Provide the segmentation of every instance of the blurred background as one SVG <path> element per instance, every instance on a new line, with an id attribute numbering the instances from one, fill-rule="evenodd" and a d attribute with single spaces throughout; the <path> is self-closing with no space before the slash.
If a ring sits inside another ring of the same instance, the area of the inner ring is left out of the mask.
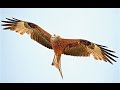
<path id="1" fill-rule="evenodd" d="M 54 54 L 53 50 L 48 49 L 31 39 L 29 35 L 25 34 L 21 35 L 15 32 L 13 32 L 9 30 L 4 30 L 3 32 L 3 27 L 0 26 L 0 78 L 0 82 L 5 83 L 13 83 L 11 82 L 18 83 L 116 83 L 120 82 L 120 58 L 116 59 L 117 62 L 113 62 L 114 64 L 112 65 L 103 61 L 97 60 L 94 59 L 93 56 L 87 57 L 77 57 L 62 55 L 61 62 L 62 60 L 62 70 L 64 78 L 62 79 L 58 71 L 55 67 L 51 65 L 53 58 Z M 95 43 L 103 45 L 108 46 L 108 48 L 115 51 L 117 56 L 120 57 L 120 9 L 114 8 L 75 8 L 77 9 L 69 8 L 60 8 L 62 9 L 56 8 L 54 9 L 52 8 L 2 8 L 0 10 L 0 20 L 5 20 L 5 18 L 12 18 L 12 17 L 37 24 L 38 25 L 51 34 L 55 34 L 59 35 L 64 38 L 70 38 L 85 39 Z"/>

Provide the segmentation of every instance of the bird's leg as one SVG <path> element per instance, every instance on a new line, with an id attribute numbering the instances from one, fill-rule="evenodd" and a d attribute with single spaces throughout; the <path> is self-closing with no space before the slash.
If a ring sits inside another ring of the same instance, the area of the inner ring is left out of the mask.
<path id="1" fill-rule="evenodd" d="M 52 64 L 53 65 L 58 69 L 60 73 L 62 78 L 63 78 L 61 67 L 61 53 L 60 55 L 56 54 L 55 53 Z"/>

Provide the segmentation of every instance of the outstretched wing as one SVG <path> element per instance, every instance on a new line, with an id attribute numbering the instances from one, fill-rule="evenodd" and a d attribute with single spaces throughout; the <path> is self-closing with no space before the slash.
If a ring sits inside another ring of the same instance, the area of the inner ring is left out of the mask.
<path id="1" fill-rule="evenodd" d="M 91 53 L 95 59 L 99 60 L 103 60 L 107 62 L 107 61 L 111 63 L 112 65 L 113 63 L 112 64 L 111 60 L 115 62 L 116 62 L 113 58 L 113 57 L 118 58 L 118 57 L 110 53 L 116 53 L 114 51 L 106 49 L 108 47 L 100 45 L 90 42 L 89 41 L 80 39 L 81 40 L 75 40 L 77 41 L 72 43 L 72 40 L 71 43 L 67 44 L 65 48 L 63 53 L 67 55 L 78 56 L 87 56 L 85 57 L 90 56 Z"/>
<path id="2" fill-rule="evenodd" d="M 52 49 L 52 47 L 50 41 L 51 34 L 50 34 L 37 25 L 33 23 L 20 20 L 13 18 L 11 19 L 7 18 L 6 17 L 7 21 L 1 21 L 5 23 L 1 25 L 4 26 L 8 26 L 4 28 L 4 30 L 11 29 L 9 30 L 16 31 L 18 34 L 19 32 L 22 36 L 24 33 L 30 34 L 31 38 L 44 46 L 50 49 Z"/>

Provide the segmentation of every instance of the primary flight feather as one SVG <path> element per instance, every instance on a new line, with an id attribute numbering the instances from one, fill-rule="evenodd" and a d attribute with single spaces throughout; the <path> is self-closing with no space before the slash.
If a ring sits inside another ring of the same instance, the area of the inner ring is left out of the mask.
<path id="1" fill-rule="evenodd" d="M 53 36 L 47 32 L 37 25 L 33 23 L 21 20 L 14 18 L 11 19 L 7 18 L 6 17 L 7 21 L 1 21 L 5 23 L 1 25 L 6 27 L 3 29 L 5 30 L 9 29 L 11 30 L 21 34 L 22 36 L 25 33 L 29 34 L 31 38 L 32 39 L 36 41 L 46 47 L 50 49 L 54 50 L 55 55 L 54 56 L 52 64 L 53 65 L 58 69 L 60 73 L 62 78 L 63 78 L 61 67 L 61 56 L 62 54 L 66 55 L 77 56 L 82 56 L 87 57 L 91 55 L 92 54 L 94 58 L 94 59 L 98 60 L 102 60 L 106 62 L 108 62 L 112 64 L 113 64 L 112 61 L 116 62 L 117 61 L 113 58 L 119 58 L 111 53 L 116 53 L 113 51 L 105 48 L 108 48 L 105 46 L 94 43 L 87 40 L 79 39 L 67 39 L 61 38 L 61 37 L 57 35 L 53 35 Z"/>
<path id="2" fill-rule="evenodd" d="M 50 41 L 51 34 L 50 34 L 37 25 L 32 23 L 20 20 L 13 18 L 12 19 L 6 18 L 8 21 L 1 21 L 7 24 L 2 24 L 2 26 L 8 26 L 4 28 L 4 30 L 9 29 L 16 32 L 21 34 L 22 35 L 25 33 L 30 34 L 31 38 L 44 46 L 50 49 L 52 49 Z"/>

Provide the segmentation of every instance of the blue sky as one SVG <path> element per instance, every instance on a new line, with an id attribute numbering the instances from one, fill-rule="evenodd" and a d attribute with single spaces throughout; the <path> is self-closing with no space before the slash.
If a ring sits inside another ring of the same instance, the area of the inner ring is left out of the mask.
<path id="1" fill-rule="evenodd" d="M 77 57 L 62 55 L 61 62 L 62 60 L 62 70 L 64 77 L 63 81 L 57 69 L 51 65 L 53 59 L 54 53 L 53 51 L 48 49 L 34 41 L 35 40 L 30 39 L 30 36 L 26 34 L 25 35 L 21 35 L 15 32 L 9 31 L 11 30 L 6 31 L 2 31 L 3 27 L 0 27 L 0 78 L 0 82 L 30 82 L 37 83 L 35 82 L 44 83 L 98 83 L 113 83 L 120 82 L 120 65 L 119 58 L 115 60 L 117 60 L 117 62 L 112 65 L 103 61 L 98 60 L 94 60 L 93 56 L 87 57 Z M 120 51 L 119 45 L 120 47 L 120 42 L 119 38 L 120 34 L 119 29 L 120 31 L 120 9 L 114 8 L 109 8 L 111 9 L 105 8 L 87 8 L 78 8 L 74 9 L 72 8 L 68 9 L 62 8 L 61 9 L 57 8 L 56 9 L 50 8 L 15 8 L 4 8 L 0 9 L 0 20 L 5 20 L 6 16 L 8 18 L 12 18 L 12 17 L 20 19 L 26 21 L 32 22 L 40 26 L 52 35 L 55 34 L 59 35 L 64 38 L 74 38 L 85 39 L 93 42 L 96 43 L 108 46 L 108 48 L 113 50 L 116 51 L 116 56 L 120 57 Z"/>

